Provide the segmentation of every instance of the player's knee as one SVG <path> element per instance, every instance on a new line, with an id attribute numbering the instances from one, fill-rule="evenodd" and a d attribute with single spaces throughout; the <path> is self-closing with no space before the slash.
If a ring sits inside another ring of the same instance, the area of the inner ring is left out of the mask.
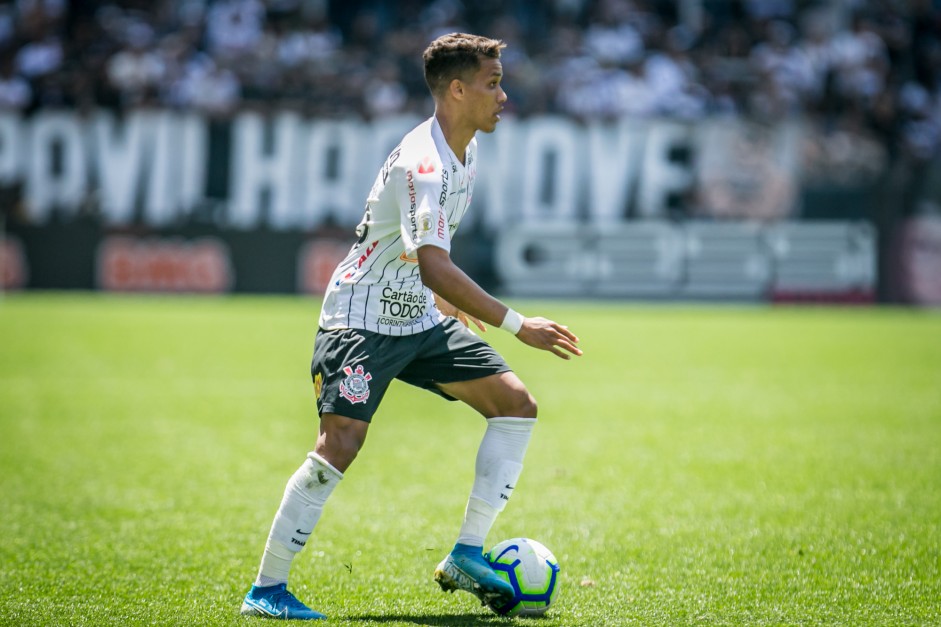
<path id="1" fill-rule="evenodd" d="M 527 389 L 523 388 L 519 390 L 515 390 L 512 396 L 508 401 L 510 405 L 501 415 L 536 419 L 537 415 L 537 402 Z"/>
<path id="2" fill-rule="evenodd" d="M 341 472 L 345 472 L 355 459 L 365 440 L 367 424 L 360 421 L 341 417 L 324 415 L 321 420 L 322 431 L 317 443 L 316 452 Z"/>
<path id="3" fill-rule="evenodd" d="M 531 394 L 527 392 L 523 410 L 523 413 L 518 414 L 522 417 L 526 417 L 535 419 L 537 416 L 538 405 L 536 399 Z"/>
<path id="4" fill-rule="evenodd" d="M 323 451 L 322 455 L 343 473 L 350 466 L 357 456 L 362 444 L 352 439 L 338 439 L 333 441 L 331 446 Z"/>
<path id="5" fill-rule="evenodd" d="M 537 403 L 533 395 L 529 392 L 524 383 L 515 377 L 511 377 L 505 380 L 507 384 L 503 389 L 503 393 L 498 396 L 499 400 L 498 412 L 494 415 L 530 418 L 536 418 L 537 414 Z"/>

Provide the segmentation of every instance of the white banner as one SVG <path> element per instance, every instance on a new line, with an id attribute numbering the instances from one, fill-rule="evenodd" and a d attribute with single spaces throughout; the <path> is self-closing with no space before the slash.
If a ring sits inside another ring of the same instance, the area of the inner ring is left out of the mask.
<path id="1" fill-rule="evenodd" d="M 327 223 L 353 227 L 360 219 L 367 192 L 381 164 L 398 140 L 420 120 L 411 116 L 374 121 L 305 119 L 288 111 L 265 117 L 249 111 L 233 118 L 222 141 L 209 132 L 209 121 L 196 115 L 166 111 L 134 111 L 120 118 L 104 111 L 85 116 L 73 112 L 42 111 L 27 119 L 11 113 L 0 114 L 0 184 L 23 183 L 27 215 L 33 224 L 46 224 L 55 213 L 64 218 L 95 210 L 110 227 L 137 224 L 156 226 L 186 223 L 200 207 L 216 206 L 210 217 L 220 226 L 253 229 L 261 226 L 281 230 L 310 230 Z M 722 119 L 692 123 L 663 120 L 581 124 L 565 117 L 543 116 L 521 120 L 505 119 L 494 134 L 479 134 L 480 175 L 469 219 L 496 231 L 517 223 L 606 223 L 683 216 L 774 219 L 791 217 L 796 209 L 800 126 L 785 122 L 769 129 Z M 226 180 L 209 180 L 227 163 Z M 221 187 L 225 189 L 209 200 L 207 190 Z"/>

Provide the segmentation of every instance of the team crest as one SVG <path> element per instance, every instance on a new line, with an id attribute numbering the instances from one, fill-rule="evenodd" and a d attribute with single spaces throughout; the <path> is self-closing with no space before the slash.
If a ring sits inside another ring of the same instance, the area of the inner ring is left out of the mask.
<path id="1" fill-rule="evenodd" d="M 344 366 L 343 371 L 348 375 L 339 385 L 339 390 L 342 396 L 347 399 L 350 403 L 365 403 L 369 396 L 370 392 L 368 383 L 372 378 L 371 373 L 365 372 L 362 365 L 357 365 L 355 370 L 349 366 Z"/>

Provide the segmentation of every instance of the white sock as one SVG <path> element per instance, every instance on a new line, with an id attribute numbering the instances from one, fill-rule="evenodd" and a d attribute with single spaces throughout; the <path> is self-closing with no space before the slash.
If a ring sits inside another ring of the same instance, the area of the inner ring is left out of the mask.
<path id="1" fill-rule="evenodd" d="M 343 478 L 343 474 L 314 452 L 309 452 L 308 458 L 292 476 L 288 482 L 282 500 L 271 527 L 255 584 L 257 586 L 268 586 L 287 582 L 289 570 L 294 557 L 305 546 L 321 515 L 324 504 L 339 481 Z"/>
<path id="2" fill-rule="evenodd" d="M 514 489 L 522 469 L 522 463 L 536 420 L 532 418 L 506 417 L 495 417 L 487 420 L 487 428 L 478 451 L 475 467 L 476 476 L 466 508 L 464 520 L 457 542 L 481 547 L 497 516 L 505 507 Z"/>

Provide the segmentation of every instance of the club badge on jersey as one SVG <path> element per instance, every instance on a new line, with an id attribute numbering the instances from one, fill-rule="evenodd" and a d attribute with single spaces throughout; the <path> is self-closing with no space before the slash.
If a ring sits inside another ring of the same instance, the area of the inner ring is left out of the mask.
<path id="1" fill-rule="evenodd" d="M 355 370 L 349 366 L 345 366 L 343 370 L 347 375 L 339 385 L 340 394 L 352 404 L 361 403 L 366 403 L 370 393 L 368 382 L 372 379 L 371 373 L 365 372 L 362 365 L 357 365 Z"/>

